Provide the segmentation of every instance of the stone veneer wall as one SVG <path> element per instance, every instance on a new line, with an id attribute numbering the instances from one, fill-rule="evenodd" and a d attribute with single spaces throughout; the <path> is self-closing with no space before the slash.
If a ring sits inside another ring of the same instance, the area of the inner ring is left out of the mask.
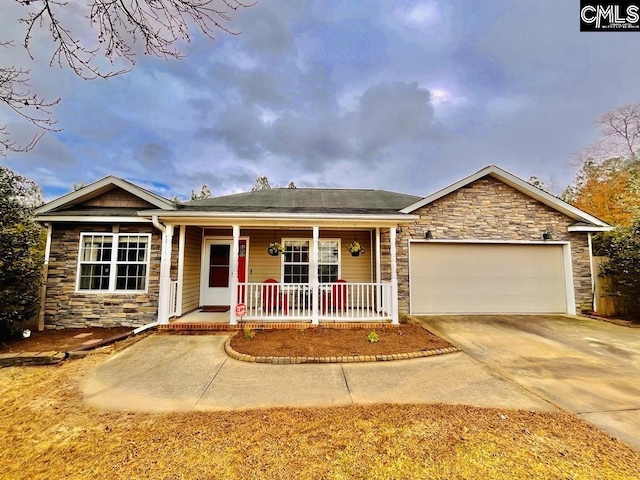
<path id="1" fill-rule="evenodd" d="M 548 229 L 554 241 L 571 241 L 571 247 L 576 308 L 578 312 L 590 308 L 592 301 L 590 263 L 587 233 L 568 233 L 567 228 L 574 220 L 488 175 L 412 213 L 421 216 L 418 221 L 400 225 L 403 231 L 397 235 L 397 257 L 399 292 L 399 311 L 409 312 L 409 270 L 408 251 L 409 239 L 424 239 L 424 232 L 430 229 L 435 239 L 444 240 L 509 240 L 540 241 L 542 232 Z M 382 280 L 390 279 L 389 253 L 390 249 L 388 229 L 382 229 Z"/>
<path id="2" fill-rule="evenodd" d="M 120 224 L 119 233 L 152 233 L 148 292 L 143 294 L 133 294 L 75 293 L 80 232 L 97 232 L 112 233 L 112 224 L 61 224 L 53 223 L 53 229 L 47 283 L 45 309 L 45 328 L 59 328 L 97 326 L 107 327 L 118 326 L 137 326 L 157 321 L 161 243 L 161 233 L 150 224 Z"/>

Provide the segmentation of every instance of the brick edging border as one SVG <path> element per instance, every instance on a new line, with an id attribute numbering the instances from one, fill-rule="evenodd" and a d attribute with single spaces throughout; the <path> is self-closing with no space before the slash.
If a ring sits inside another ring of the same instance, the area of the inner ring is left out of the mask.
<path id="1" fill-rule="evenodd" d="M 461 350 L 454 346 L 439 349 L 423 350 L 414 352 L 394 354 L 372 355 L 355 355 L 343 356 L 315 357 L 305 356 L 301 357 L 277 356 L 256 356 L 240 353 L 231 347 L 231 339 L 240 332 L 236 332 L 228 337 L 224 344 L 225 351 L 228 355 L 236 360 L 255 363 L 261 363 L 279 365 L 289 364 L 328 363 L 352 363 L 371 362 L 403 360 L 433 356 L 457 352 Z"/>

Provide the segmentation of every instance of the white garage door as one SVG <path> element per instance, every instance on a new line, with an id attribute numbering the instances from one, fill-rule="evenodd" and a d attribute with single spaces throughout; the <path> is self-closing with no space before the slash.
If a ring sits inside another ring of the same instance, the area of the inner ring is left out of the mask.
<path id="1" fill-rule="evenodd" d="M 411 309 L 413 314 L 483 313 L 567 313 L 565 276 L 562 245 L 486 244 L 446 243 L 412 243 L 410 249 L 410 291 Z"/>

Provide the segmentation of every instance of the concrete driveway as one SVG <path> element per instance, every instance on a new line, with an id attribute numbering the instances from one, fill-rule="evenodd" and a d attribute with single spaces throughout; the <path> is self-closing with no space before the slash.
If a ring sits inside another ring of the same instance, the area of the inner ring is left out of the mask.
<path id="1" fill-rule="evenodd" d="M 453 403 L 502 408 L 520 408 L 536 410 L 556 410 L 554 406 L 460 352 L 438 356 L 403 361 L 341 364 L 270 365 L 241 362 L 227 356 L 223 347 L 227 335 L 178 336 L 174 335 L 152 335 L 120 352 L 92 370 L 80 384 L 86 404 L 102 409 L 149 412 L 201 410 L 224 410 L 275 407 L 295 407 L 385 403 Z"/>
<path id="2" fill-rule="evenodd" d="M 640 330 L 580 317 L 562 316 L 426 316 L 419 318 L 430 330 L 451 342 L 483 365 L 561 408 L 573 413 L 607 432 L 640 449 Z"/>

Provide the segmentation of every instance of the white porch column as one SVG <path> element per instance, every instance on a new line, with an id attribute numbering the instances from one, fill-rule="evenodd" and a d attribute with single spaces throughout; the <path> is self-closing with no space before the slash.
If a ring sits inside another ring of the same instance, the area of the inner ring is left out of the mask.
<path id="1" fill-rule="evenodd" d="M 159 299 L 158 300 L 158 324 L 169 324 L 170 291 L 170 285 L 171 279 L 170 274 L 172 249 L 173 225 L 166 225 L 162 234 L 161 262 L 160 269 Z"/>
<path id="2" fill-rule="evenodd" d="M 320 303 L 318 269 L 319 247 L 319 226 L 313 226 L 313 236 L 312 255 L 310 267 L 310 280 L 312 292 L 312 324 L 316 325 L 319 324 L 319 317 Z"/>
<path id="3" fill-rule="evenodd" d="M 230 314 L 230 325 L 236 325 L 238 321 L 235 312 L 238 301 L 238 290 L 239 248 L 240 226 L 234 224 L 233 229 L 233 240 L 232 257 L 230 264 L 232 269 L 231 282 Z"/>
<path id="4" fill-rule="evenodd" d="M 376 289 L 377 291 L 377 311 L 380 312 L 382 307 L 382 298 L 381 275 L 381 244 L 380 229 L 378 226 L 375 230 L 375 234 L 376 264 L 375 280 L 377 285 Z"/>
<path id="5" fill-rule="evenodd" d="M 178 266 L 177 291 L 176 314 L 178 316 L 182 316 L 182 297 L 183 291 L 184 269 L 184 257 L 185 249 L 186 229 L 186 225 L 180 225 L 179 238 Z"/>
<path id="6" fill-rule="evenodd" d="M 391 267 L 392 300 L 392 324 L 399 324 L 398 305 L 398 285 L 397 272 L 396 249 L 396 231 L 395 227 L 390 227 L 390 245 Z"/>

